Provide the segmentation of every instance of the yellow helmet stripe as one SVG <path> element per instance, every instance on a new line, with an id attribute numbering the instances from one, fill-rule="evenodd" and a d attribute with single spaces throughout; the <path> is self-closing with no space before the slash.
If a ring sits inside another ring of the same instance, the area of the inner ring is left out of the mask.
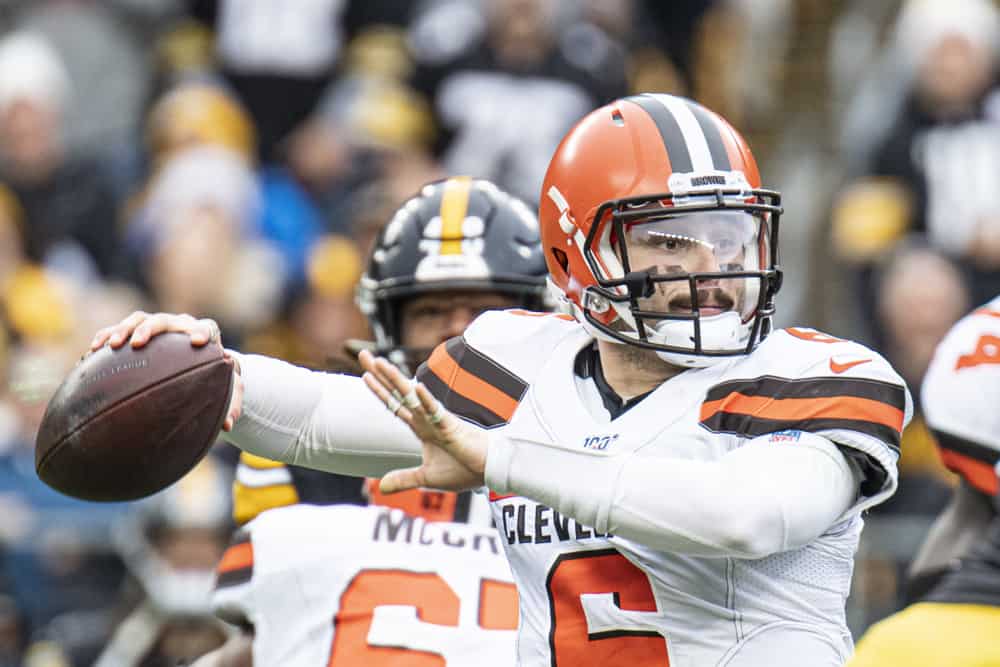
<path id="1" fill-rule="evenodd" d="M 448 179 L 444 185 L 440 210 L 441 226 L 441 240 L 440 254 L 445 255 L 462 254 L 461 241 L 463 234 L 463 223 L 466 217 L 471 181 L 471 177 L 463 176 Z"/>

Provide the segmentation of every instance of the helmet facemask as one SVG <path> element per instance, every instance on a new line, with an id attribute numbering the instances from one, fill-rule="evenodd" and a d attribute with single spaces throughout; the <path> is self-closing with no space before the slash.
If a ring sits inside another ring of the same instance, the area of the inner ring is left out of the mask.
<path id="1" fill-rule="evenodd" d="M 769 333 L 774 295 L 780 286 L 781 273 L 777 266 L 777 228 L 780 211 L 778 194 L 767 190 L 729 189 L 694 189 L 683 195 L 669 193 L 609 201 L 599 207 L 584 244 L 583 254 L 598 283 L 583 292 L 582 319 L 603 338 L 652 350 L 671 364 L 692 367 L 710 366 L 723 358 L 747 354 Z"/>

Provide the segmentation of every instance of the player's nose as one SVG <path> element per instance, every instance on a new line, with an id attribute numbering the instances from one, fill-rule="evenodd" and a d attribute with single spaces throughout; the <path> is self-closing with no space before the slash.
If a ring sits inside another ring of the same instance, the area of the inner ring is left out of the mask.
<path id="1" fill-rule="evenodd" d="M 689 258 L 687 270 L 691 273 L 716 272 L 720 270 L 720 264 L 715 254 L 711 249 L 699 247 Z"/>

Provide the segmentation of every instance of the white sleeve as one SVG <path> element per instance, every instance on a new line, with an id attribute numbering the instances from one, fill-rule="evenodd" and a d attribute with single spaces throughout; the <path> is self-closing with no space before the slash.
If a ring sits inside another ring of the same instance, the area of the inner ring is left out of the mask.
<path id="1" fill-rule="evenodd" d="M 316 372 L 263 356 L 238 354 L 244 388 L 242 413 L 231 432 L 222 434 L 225 439 L 247 452 L 287 463 L 354 476 L 380 476 L 391 470 L 419 465 L 421 461 L 421 444 L 404 423 L 395 418 L 357 377 Z"/>
<path id="2" fill-rule="evenodd" d="M 757 558 L 803 546 L 849 515 L 858 496 L 861 473 L 828 439 L 804 432 L 797 443 L 772 443 L 763 435 L 714 461 L 643 457 L 630 453 L 599 457 L 580 451 L 515 440 L 492 432 L 486 468 L 486 482 L 493 491 L 524 496 L 548 505 L 588 526 L 662 550 L 692 555 Z"/>

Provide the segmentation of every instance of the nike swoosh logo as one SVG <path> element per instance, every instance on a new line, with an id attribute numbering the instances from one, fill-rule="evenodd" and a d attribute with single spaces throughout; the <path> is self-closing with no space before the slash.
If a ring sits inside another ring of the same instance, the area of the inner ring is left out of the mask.
<path id="1" fill-rule="evenodd" d="M 842 363 L 837 363 L 832 357 L 829 362 L 829 366 L 831 371 L 837 374 L 841 374 L 854 367 L 860 365 L 871 362 L 873 359 L 863 359 Z"/>

